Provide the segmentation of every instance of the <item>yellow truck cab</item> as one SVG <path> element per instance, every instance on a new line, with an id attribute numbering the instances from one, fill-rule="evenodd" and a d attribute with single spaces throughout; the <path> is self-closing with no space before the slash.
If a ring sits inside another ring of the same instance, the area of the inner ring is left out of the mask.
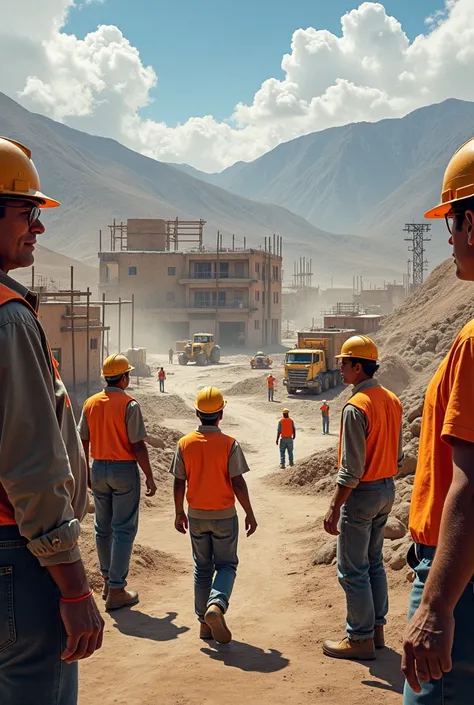
<path id="1" fill-rule="evenodd" d="M 339 366 L 335 356 L 339 353 L 343 343 L 357 331 L 350 329 L 319 329 L 315 330 L 298 332 L 297 346 L 286 353 L 284 368 L 284 376 L 283 383 L 287 388 L 289 394 L 305 389 L 314 394 L 320 394 L 340 384 L 341 378 Z"/>

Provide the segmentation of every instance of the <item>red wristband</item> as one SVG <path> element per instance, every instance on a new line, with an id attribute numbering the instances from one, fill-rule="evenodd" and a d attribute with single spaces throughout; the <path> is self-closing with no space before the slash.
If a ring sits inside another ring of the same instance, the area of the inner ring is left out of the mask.
<path id="1" fill-rule="evenodd" d="M 60 597 L 60 601 L 64 603 L 77 603 L 85 600 L 88 599 L 93 596 L 93 590 L 90 590 L 87 594 L 74 598 L 66 598 Z"/>

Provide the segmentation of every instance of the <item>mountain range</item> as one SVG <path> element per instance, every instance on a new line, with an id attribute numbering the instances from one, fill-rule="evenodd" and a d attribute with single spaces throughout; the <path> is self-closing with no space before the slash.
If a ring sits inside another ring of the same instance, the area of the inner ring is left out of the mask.
<path id="1" fill-rule="evenodd" d="M 234 193 L 185 173 L 180 169 L 136 153 L 113 140 L 86 134 L 40 115 L 29 112 L 7 96 L 0 94 L 0 133 L 18 140 L 32 149 L 34 161 L 40 173 L 43 191 L 62 201 L 62 208 L 44 212 L 44 220 L 47 230 L 41 241 L 47 248 L 90 264 L 97 265 L 98 231 L 102 229 L 105 243 L 108 239 L 107 225 L 114 220 L 140 217 L 206 219 L 206 243 L 215 243 L 217 229 L 224 233 L 224 245 L 229 244 L 233 232 L 240 247 L 245 236 L 248 245 L 259 246 L 265 237 L 276 233 L 283 236 L 285 267 L 289 275 L 293 268 L 293 260 L 303 255 L 313 259 L 314 284 L 328 284 L 332 276 L 335 284 L 351 284 L 353 273 L 378 280 L 399 278 L 404 266 L 403 248 L 352 234 L 338 235 L 317 227 L 279 204 L 265 203 Z"/>

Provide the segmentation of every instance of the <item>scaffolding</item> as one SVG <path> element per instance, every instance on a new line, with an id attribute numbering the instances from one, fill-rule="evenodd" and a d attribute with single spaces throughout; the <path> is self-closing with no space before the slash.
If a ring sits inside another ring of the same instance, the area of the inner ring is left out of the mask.
<path id="1" fill-rule="evenodd" d="M 426 223 L 417 224 L 413 223 L 411 224 L 406 224 L 403 231 L 408 233 L 404 240 L 410 243 L 409 250 L 412 254 L 412 260 L 413 288 L 417 288 L 423 284 L 424 277 L 424 273 L 427 269 L 428 262 L 425 258 L 425 252 L 424 243 L 432 240 L 428 233 L 431 229 L 431 225 Z"/>
<path id="2" fill-rule="evenodd" d="M 198 250 L 202 250 L 203 246 L 203 234 L 206 221 L 202 219 L 198 220 L 182 220 L 176 218 L 173 220 L 165 220 L 166 251 L 178 251 L 181 247 L 193 244 L 198 244 Z M 114 219 L 112 224 L 108 225 L 109 235 L 110 251 L 128 251 L 128 227 L 127 223 L 122 221 L 118 222 Z M 102 252 L 102 229 L 99 232 L 99 252 Z M 141 234 L 150 234 L 142 232 Z"/>
<path id="3" fill-rule="evenodd" d="M 293 288 L 298 289 L 312 288 L 312 259 L 306 259 L 306 257 L 300 257 L 298 262 L 294 260 Z"/>

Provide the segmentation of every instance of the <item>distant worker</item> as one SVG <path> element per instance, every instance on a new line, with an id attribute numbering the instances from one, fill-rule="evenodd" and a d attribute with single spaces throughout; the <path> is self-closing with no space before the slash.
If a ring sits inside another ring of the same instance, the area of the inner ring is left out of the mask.
<path id="1" fill-rule="evenodd" d="M 224 616 L 228 608 L 237 570 L 238 520 L 235 505 L 235 496 L 245 511 L 245 528 L 248 537 L 256 531 L 257 524 L 243 475 L 249 470 L 243 451 L 235 439 L 221 432 L 219 427 L 226 402 L 218 388 L 210 386 L 199 391 L 195 404 L 196 414 L 200 421 L 199 428 L 180 439 L 170 471 L 174 476 L 175 528 L 184 535 L 189 526 L 194 562 L 194 581 L 195 611 L 200 623 L 200 638 L 213 639 L 220 643 L 229 643 L 232 637 Z M 184 499 L 187 486 L 188 517 L 184 510 Z"/>
<path id="2" fill-rule="evenodd" d="M 286 459 L 286 450 L 288 453 L 288 458 L 290 467 L 294 467 L 294 457 L 293 453 L 294 449 L 294 440 L 296 437 L 296 431 L 294 422 L 289 416 L 289 409 L 283 409 L 283 417 L 278 423 L 276 443 L 280 448 L 280 467 L 284 470 Z"/>
<path id="3" fill-rule="evenodd" d="M 88 657 L 101 646 L 104 622 L 97 609 L 78 546 L 80 523 L 88 509 L 86 464 L 70 401 L 37 314 L 39 297 L 7 274 L 11 271 L 33 265 L 36 239 L 45 232 L 40 209 L 58 207 L 60 203 L 41 193 L 38 174 L 28 148 L 13 140 L 0 137 L 0 578 L 0 700 L 3 705 L 77 705 L 78 660 Z"/>
<path id="4" fill-rule="evenodd" d="M 273 403 L 274 399 L 274 391 L 276 378 L 270 373 L 267 377 L 268 400 L 268 401 Z"/>
<path id="5" fill-rule="evenodd" d="M 160 392 L 164 393 L 165 389 L 165 386 L 166 374 L 163 367 L 159 368 L 158 376 Z"/>
<path id="6" fill-rule="evenodd" d="M 170 347 L 169 350 L 169 364 L 173 364 L 173 362 L 174 352 L 172 347 Z"/>
<path id="7" fill-rule="evenodd" d="M 474 521 L 474 320 L 471 319 L 460 331 L 449 352 L 428 386 L 424 403 L 417 465 L 411 502 L 409 527 L 414 543 L 408 554 L 408 561 L 415 574 L 409 609 L 409 622 L 404 635 L 402 668 L 407 680 L 404 696 L 404 705 L 428 705 L 451 701 L 457 705 L 469 705 L 473 702 L 474 678 L 473 624 L 474 620 Z M 469 139 L 453 156 L 444 175 L 441 203 L 426 214 L 426 218 L 446 219 L 455 261 L 457 279 L 474 282 L 474 139 Z M 469 306 L 469 291 L 466 287 L 465 303 Z"/>
<path id="8" fill-rule="evenodd" d="M 107 384 L 105 389 L 86 400 L 79 424 L 79 430 L 88 463 L 90 454 L 93 459 L 92 466 L 89 470 L 90 484 L 94 496 L 95 512 L 95 535 L 100 567 L 104 582 L 103 596 L 107 611 L 138 603 L 138 592 L 126 590 L 127 578 L 133 546 L 138 527 L 140 492 L 139 464 L 146 478 L 147 496 L 153 496 L 156 490 L 146 444 L 148 437 L 139 404 L 124 391 L 130 383 L 130 372 L 134 369 L 124 355 L 114 353 L 104 361 L 103 374 Z"/>
<path id="9" fill-rule="evenodd" d="M 327 400 L 323 400 L 320 409 L 322 417 L 322 431 L 323 435 L 329 435 L 329 413 L 330 409 L 328 403 L 327 405 Z"/>
<path id="10" fill-rule="evenodd" d="M 375 649 L 384 647 L 384 627 L 388 610 L 388 587 L 382 556 L 385 526 L 394 501 L 395 489 L 393 478 L 403 463 L 402 407 L 398 398 L 379 384 L 374 375 L 378 368 L 378 351 L 374 342 L 366 336 L 356 334 L 343 344 L 340 356 L 343 383 L 353 385 L 353 395 L 343 408 L 337 486 L 324 521 L 324 527 L 327 533 L 338 536 L 337 555 L 337 566 L 339 581 L 346 594 L 347 608 L 346 628 L 347 636 L 340 641 L 324 641 L 323 652 L 332 658 L 370 660 L 375 659 Z"/>

